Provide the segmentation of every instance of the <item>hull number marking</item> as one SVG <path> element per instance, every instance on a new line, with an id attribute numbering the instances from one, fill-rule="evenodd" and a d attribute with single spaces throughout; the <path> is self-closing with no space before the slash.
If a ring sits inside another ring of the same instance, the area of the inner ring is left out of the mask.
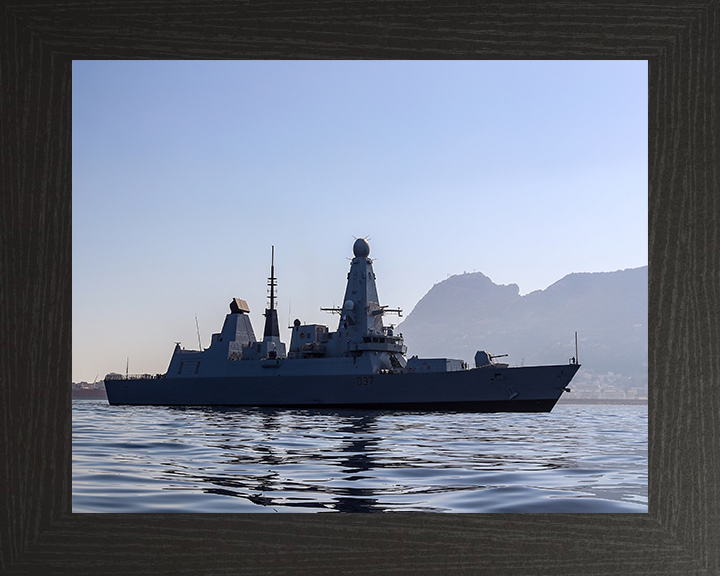
<path id="1" fill-rule="evenodd" d="M 357 379 L 357 383 L 359 386 L 362 385 L 369 386 L 367 385 L 372 385 L 374 376 L 366 377 L 368 376 L 358 376 Z"/>

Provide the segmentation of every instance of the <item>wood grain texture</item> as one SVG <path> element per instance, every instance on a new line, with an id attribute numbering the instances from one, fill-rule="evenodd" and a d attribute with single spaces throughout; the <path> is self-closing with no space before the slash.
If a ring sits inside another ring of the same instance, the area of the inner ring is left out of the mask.
<path id="1" fill-rule="evenodd" d="M 10 574 L 398 574 L 720 575 L 720 344 L 719 132 L 720 19 L 717 2 L 547 2 L 539 3 L 307 1 L 284 2 L 171 0 L 28 3 L 15 0 L 0 5 L 0 337 L 0 572 Z M 649 207 L 650 513 L 645 515 L 602 514 L 172 515 L 71 514 L 71 401 L 69 388 L 71 348 L 71 59 L 140 58 L 351 58 L 647 58 L 650 72 Z"/>

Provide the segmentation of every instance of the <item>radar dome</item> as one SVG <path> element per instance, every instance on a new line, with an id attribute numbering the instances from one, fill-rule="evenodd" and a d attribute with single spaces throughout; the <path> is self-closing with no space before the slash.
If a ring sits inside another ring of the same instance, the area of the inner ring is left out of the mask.
<path id="1" fill-rule="evenodd" d="M 355 242 L 353 246 L 353 252 L 356 257 L 366 257 L 369 255 L 370 249 L 369 243 L 363 238 L 358 238 Z"/>

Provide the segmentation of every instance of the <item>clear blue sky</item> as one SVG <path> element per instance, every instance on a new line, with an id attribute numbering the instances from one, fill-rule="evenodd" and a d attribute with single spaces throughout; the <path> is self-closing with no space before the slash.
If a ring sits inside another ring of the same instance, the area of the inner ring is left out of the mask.
<path id="1" fill-rule="evenodd" d="M 544 288 L 571 272 L 610 271 L 647 265 L 647 63 L 643 61 L 511 62 L 346 62 L 73 62 L 73 381 L 100 379 L 109 371 L 124 372 L 128 356 L 131 372 L 165 372 L 175 341 L 197 348 L 196 313 L 204 348 L 220 329 L 232 297 L 247 299 L 256 334 L 261 336 L 271 249 L 274 244 L 280 326 L 295 318 L 336 327 L 337 318 L 318 309 L 341 303 L 354 237 L 369 236 L 381 304 L 403 308 L 406 316 L 422 296 L 450 274 L 480 271 L 499 284 L 518 283 L 521 294 Z"/>

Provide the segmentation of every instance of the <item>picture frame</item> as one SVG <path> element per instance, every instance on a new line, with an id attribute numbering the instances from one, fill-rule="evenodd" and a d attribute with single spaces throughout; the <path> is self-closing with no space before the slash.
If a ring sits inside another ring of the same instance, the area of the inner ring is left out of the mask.
<path id="1" fill-rule="evenodd" d="M 719 300 L 720 253 L 717 249 L 718 213 L 717 72 L 720 26 L 717 1 L 670 4 L 658 1 L 594 3 L 473 3 L 438 6 L 426 2 L 310 3 L 209 2 L 152 0 L 142 3 L 34 4 L 11 0 L 0 6 L 1 175 L 4 191 L 0 227 L 0 339 L 0 431 L 3 461 L 0 497 L 0 571 L 15 574 L 365 574 L 369 573 L 566 574 L 707 574 L 720 572 L 718 476 L 720 472 Z M 649 514 L 643 514 L 222 514 L 71 514 L 71 395 L 72 66 L 72 59 L 193 59 L 197 58 L 602 59 L 645 59 L 649 64 Z"/>

